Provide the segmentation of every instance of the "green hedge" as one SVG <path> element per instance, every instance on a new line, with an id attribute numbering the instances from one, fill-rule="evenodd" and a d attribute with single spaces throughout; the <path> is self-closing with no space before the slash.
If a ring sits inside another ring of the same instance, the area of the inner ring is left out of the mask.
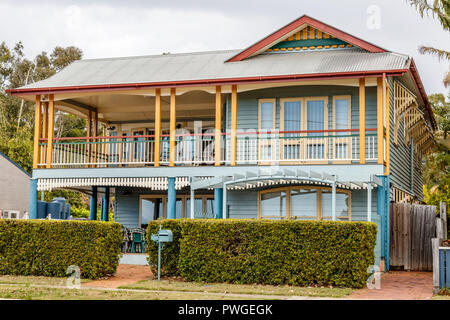
<path id="1" fill-rule="evenodd" d="M 119 262 L 120 247 L 122 240 L 122 236 L 120 224 L 113 222 L 73 221 L 24 220 L 0 219 L 0 274 L 17 275 L 30 275 L 43 276 L 66 277 L 67 266 L 74 265 L 80 266 L 81 278 L 95 279 L 108 275 L 114 274 Z"/>
<path id="2" fill-rule="evenodd" d="M 306 286 L 310 285 L 348 287 L 363 287 L 368 277 L 367 268 L 374 263 L 374 250 L 376 239 L 376 224 L 367 222 L 302 221 L 295 220 L 285 221 L 262 220 L 180 220 L 162 221 L 163 227 L 174 230 L 174 243 L 164 248 L 162 264 L 166 275 L 181 276 L 189 281 L 238 283 L 285 284 Z M 150 259 L 154 271 L 157 261 L 156 246 L 152 243 L 149 247 Z M 149 234 L 157 230 L 160 225 L 156 222 L 149 226 Z"/>

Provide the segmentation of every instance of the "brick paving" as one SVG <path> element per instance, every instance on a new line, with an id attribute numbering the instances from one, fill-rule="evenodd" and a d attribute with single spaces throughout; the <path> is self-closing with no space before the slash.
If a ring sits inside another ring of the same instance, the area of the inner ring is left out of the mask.
<path id="1" fill-rule="evenodd" d="M 349 299 L 360 299 L 383 300 L 429 300 L 433 295 L 432 272 L 419 272 L 397 271 L 390 271 L 381 275 L 381 289 L 370 289 L 366 288 L 360 289 L 348 296 Z"/>

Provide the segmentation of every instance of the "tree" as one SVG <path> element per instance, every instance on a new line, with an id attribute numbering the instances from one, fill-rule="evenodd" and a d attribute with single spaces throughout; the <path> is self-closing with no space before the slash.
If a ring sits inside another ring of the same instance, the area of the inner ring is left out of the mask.
<path id="1" fill-rule="evenodd" d="M 429 4 L 427 0 L 406 0 L 418 10 L 422 18 L 426 15 L 430 14 L 438 19 L 444 30 L 450 31 L 450 0 L 434 0 L 433 4 Z M 450 52 L 445 50 L 439 49 L 432 47 L 420 45 L 419 48 L 419 52 L 422 54 L 430 54 L 436 56 L 440 59 L 450 60 Z M 450 83 L 450 72 L 447 72 L 444 78 L 444 85 L 447 87 Z"/>
<path id="2" fill-rule="evenodd" d="M 56 47 L 49 56 L 46 52 L 41 52 L 32 61 L 25 57 L 23 44 L 19 41 L 11 50 L 3 41 L 0 45 L 0 150 L 31 174 L 32 168 L 33 140 L 34 130 L 34 103 L 5 94 L 6 89 L 15 88 L 48 78 L 74 61 L 81 59 L 83 54 L 81 50 L 75 47 Z M 56 123 L 55 128 L 58 137 L 65 137 L 86 136 L 86 121 L 69 114 L 57 111 L 56 116 Z M 55 196 L 64 196 L 74 208 L 74 214 L 81 213 L 86 214 L 88 198 L 79 192 L 60 190 L 45 193 L 45 197 L 48 202 Z"/>
<path id="3" fill-rule="evenodd" d="M 446 140 L 449 134 L 450 130 L 450 93 L 448 97 L 449 101 L 448 102 L 443 94 L 431 94 L 428 98 L 432 107 L 436 121 L 438 129 L 436 133 L 439 138 Z"/>
<path id="4" fill-rule="evenodd" d="M 0 150 L 28 171 L 31 172 L 34 119 L 34 103 L 5 94 L 6 89 L 15 88 L 48 78 L 71 63 L 82 58 L 82 51 L 78 48 L 72 46 L 66 48 L 56 47 L 49 56 L 46 52 L 41 52 L 32 61 L 25 57 L 23 44 L 19 41 L 11 50 L 3 41 L 0 45 Z M 86 121 L 65 113 L 58 112 L 56 116 L 57 120 L 55 127 L 59 137 L 66 136 L 85 136 Z"/>
<path id="5" fill-rule="evenodd" d="M 424 187 L 423 185 L 424 196 L 424 200 L 427 204 L 434 205 L 439 205 L 440 200 L 450 204 L 450 154 L 449 143 L 447 137 L 450 126 L 450 96 L 448 102 L 442 94 L 433 94 L 428 97 L 437 121 L 438 130 L 435 134 L 437 140 L 437 144 L 432 153 L 431 153 L 425 157 L 425 163 L 423 169 Z"/>

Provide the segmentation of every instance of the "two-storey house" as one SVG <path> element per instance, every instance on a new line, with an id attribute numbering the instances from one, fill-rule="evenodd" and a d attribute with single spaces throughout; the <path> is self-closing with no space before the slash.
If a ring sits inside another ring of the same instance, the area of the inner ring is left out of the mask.
<path id="1" fill-rule="evenodd" d="M 388 259 L 389 201 L 422 201 L 422 158 L 434 145 L 433 131 L 436 125 L 425 91 L 413 59 L 406 55 L 392 52 L 307 16 L 303 16 L 244 49 L 103 59 L 89 59 L 75 62 L 50 78 L 10 91 L 14 95 L 36 103 L 36 119 L 34 149 L 34 167 L 30 193 L 30 218 L 36 217 L 37 191 L 63 188 L 91 190 L 91 219 L 95 219 L 98 195 L 102 193 L 103 208 L 108 207 L 110 196 L 115 195 L 114 216 L 116 221 L 128 227 L 141 227 L 158 218 L 215 218 L 294 219 L 347 221 L 376 221 L 379 226 L 377 257 Z M 76 138 L 54 138 L 55 109 L 86 118 L 88 136 Z M 104 127 L 100 137 L 98 127 Z"/>

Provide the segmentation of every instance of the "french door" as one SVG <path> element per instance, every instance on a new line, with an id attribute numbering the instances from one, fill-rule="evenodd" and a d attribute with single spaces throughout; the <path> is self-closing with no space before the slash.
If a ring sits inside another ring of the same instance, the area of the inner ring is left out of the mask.
<path id="1" fill-rule="evenodd" d="M 316 97 L 312 98 L 295 98 L 281 99 L 280 122 L 281 133 L 280 138 L 282 148 L 280 148 L 280 158 L 287 163 L 302 161 L 314 161 L 327 160 L 328 148 L 327 135 L 324 131 L 328 130 L 328 97 Z"/>

